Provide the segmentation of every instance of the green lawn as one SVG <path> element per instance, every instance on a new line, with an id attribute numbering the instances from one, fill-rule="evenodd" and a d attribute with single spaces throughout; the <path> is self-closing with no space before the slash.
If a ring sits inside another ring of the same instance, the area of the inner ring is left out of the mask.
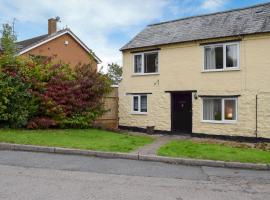
<path id="1" fill-rule="evenodd" d="M 239 148 L 227 146 L 220 144 L 199 143 L 187 140 L 183 141 L 173 141 L 168 143 L 161 147 L 158 151 L 158 155 L 163 156 L 175 157 L 194 158 L 214 160 L 231 161 L 235 161 L 253 163 L 270 163 L 270 151 L 265 151 L 247 148 Z"/>
<path id="2" fill-rule="evenodd" d="M 137 136 L 125 134 L 120 134 L 108 131 L 99 130 L 95 129 L 84 129 L 80 130 L 76 129 L 58 130 L 22 130 L 4 129 L 0 129 L 0 142 L 14 143 L 21 144 L 27 144 L 45 146 L 62 147 L 92 150 L 102 151 L 119 152 L 129 152 L 150 143 L 154 140 L 150 137 L 144 136 Z"/>

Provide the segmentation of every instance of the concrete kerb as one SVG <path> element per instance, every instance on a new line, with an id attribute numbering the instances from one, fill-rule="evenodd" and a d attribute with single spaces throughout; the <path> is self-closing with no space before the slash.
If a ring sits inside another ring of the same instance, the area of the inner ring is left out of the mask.
<path id="1" fill-rule="evenodd" d="M 250 163 L 228 162 L 222 161 L 204 160 L 198 159 L 176 158 L 158 156 L 123 153 L 104 152 L 87 150 L 71 149 L 67 148 L 55 147 L 48 147 L 29 145 L 12 144 L 6 143 L 0 143 L 0 150 L 23 151 L 39 152 L 48 153 L 52 153 L 72 155 L 80 155 L 96 157 L 107 158 L 111 158 L 126 159 L 146 161 L 160 162 L 172 164 L 177 164 L 193 166 L 203 166 L 216 167 L 235 168 L 242 169 L 263 170 L 270 170 L 270 164 L 256 164 Z"/>

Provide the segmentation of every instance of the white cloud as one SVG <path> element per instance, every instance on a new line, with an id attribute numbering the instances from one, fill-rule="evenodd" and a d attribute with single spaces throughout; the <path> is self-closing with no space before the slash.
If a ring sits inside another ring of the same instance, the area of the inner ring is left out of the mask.
<path id="1" fill-rule="evenodd" d="M 223 6 L 226 2 L 226 0 L 205 0 L 202 4 L 202 8 L 208 10 L 214 10 L 218 9 Z"/>
<path id="2" fill-rule="evenodd" d="M 125 32 L 130 35 L 134 35 L 137 30 L 129 29 L 129 27 L 137 26 L 141 24 L 148 24 L 148 22 L 161 17 L 164 9 L 168 2 L 167 0 L 133 0 L 131 1 L 123 0 L 44 0 L 1 0 L 0 9 L 0 14 L 10 20 L 15 17 L 20 22 L 29 22 L 33 24 L 46 26 L 48 18 L 57 16 L 61 16 L 62 23 L 59 25 L 63 27 L 66 25 L 71 28 L 73 32 L 81 38 L 89 47 L 93 49 L 102 60 L 104 65 L 111 62 L 121 62 L 121 54 L 119 51 L 121 45 L 114 41 L 110 41 L 108 36 L 113 32 Z M 33 27 L 33 36 L 35 35 Z"/>

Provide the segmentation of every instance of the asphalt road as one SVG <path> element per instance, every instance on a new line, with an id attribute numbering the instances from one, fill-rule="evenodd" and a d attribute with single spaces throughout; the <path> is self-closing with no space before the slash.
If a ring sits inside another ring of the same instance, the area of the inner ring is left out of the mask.
<path id="1" fill-rule="evenodd" d="M 267 200 L 270 199 L 270 171 L 260 171 L 240 170 L 206 167 L 194 167 L 151 162 L 116 159 L 104 159 L 81 156 L 63 155 L 39 153 L 22 152 L 0 151 L 0 200 L 45 200 L 49 199 L 58 200 L 78 200 L 82 199 L 101 200 L 165 200 L 200 199 L 198 200 L 241 199 Z"/>

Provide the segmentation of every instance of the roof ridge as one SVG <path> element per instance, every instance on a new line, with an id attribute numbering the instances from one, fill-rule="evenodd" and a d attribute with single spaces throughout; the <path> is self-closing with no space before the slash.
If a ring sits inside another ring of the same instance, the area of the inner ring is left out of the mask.
<path id="1" fill-rule="evenodd" d="M 216 15 L 225 13 L 238 11 L 245 10 L 249 9 L 263 6 L 268 5 L 270 5 L 270 2 L 265 2 L 267 3 L 263 3 L 250 6 L 247 7 L 237 8 L 229 10 L 221 11 L 212 13 L 197 15 L 192 16 L 188 17 L 181 18 L 173 20 L 166 21 L 157 23 L 150 24 L 147 26 L 153 26 L 160 25 L 168 23 L 173 23 L 179 21 L 195 18 L 201 17 L 208 16 Z"/>

